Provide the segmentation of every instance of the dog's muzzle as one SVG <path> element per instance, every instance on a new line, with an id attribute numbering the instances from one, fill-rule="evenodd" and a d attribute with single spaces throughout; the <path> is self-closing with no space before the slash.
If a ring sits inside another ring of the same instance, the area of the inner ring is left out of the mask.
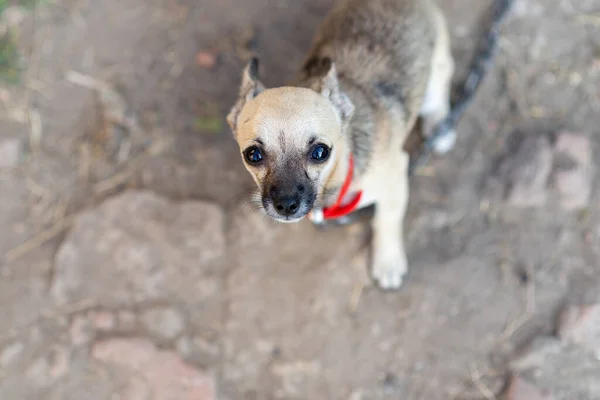
<path id="1" fill-rule="evenodd" d="M 269 200 L 265 202 L 267 205 L 267 212 L 270 207 L 272 211 L 278 217 L 285 220 L 295 220 L 303 217 L 307 215 L 311 209 L 313 204 L 311 190 L 302 184 L 297 184 L 292 186 L 272 185 L 268 189 L 263 197 Z"/>

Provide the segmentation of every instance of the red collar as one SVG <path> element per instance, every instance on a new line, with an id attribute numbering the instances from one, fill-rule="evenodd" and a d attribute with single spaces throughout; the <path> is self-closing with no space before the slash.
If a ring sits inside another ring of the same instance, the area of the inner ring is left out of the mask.
<path id="1" fill-rule="evenodd" d="M 331 206 L 323 208 L 323 220 L 335 219 L 349 214 L 355 210 L 361 199 L 362 195 L 362 191 L 359 191 L 349 203 L 342 205 L 342 203 L 351 185 L 353 176 L 354 166 L 353 157 L 351 153 L 349 160 L 349 165 L 347 174 L 336 202 Z"/>

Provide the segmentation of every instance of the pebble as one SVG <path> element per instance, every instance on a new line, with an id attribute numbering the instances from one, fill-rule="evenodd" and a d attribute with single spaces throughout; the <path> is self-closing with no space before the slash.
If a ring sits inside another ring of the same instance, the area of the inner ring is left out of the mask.
<path id="1" fill-rule="evenodd" d="M 116 318 L 114 314 L 108 311 L 98 311 L 90 313 L 90 316 L 92 323 L 97 330 L 106 331 L 114 330 L 117 326 L 117 322 Z"/>
<path id="2" fill-rule="evenodd" d="M 552 396 L 543 394 L 538 388 L 531 383 L 523 379 L 518 376 L 513 376 L 511 380 L 510 385 L 507 391 L 506 400 L 553 400 Z"/>
<path id="3" fill-rule="evenodd" d="M 4 168 L 8 168 L 15 167 L 19 163 L 21 155 L 22 149 L 22 145 L 20 140 L 15 138 L 6 139 L 0 140 L 0 169 Z"/>
<path id="4" fill-rule="evenodd" d="M 216 64 L 216 56 L 214 53 L 206 51 L 202 51 L 197 53 L 196 58 L 196 64 L 202 68 L 208 69 L 212 69 Z"/>
<path id="5" fill-rule="evenodd" d="M 24 347 L 23 343 L 17 342 L 9 345 L 4 348 L 0 354 L 0 367 L 5 368 L 16 360 L 23 351 Z"/>
<path id="6" fill-rule="evenodd" d="M 523 142 L 514 156 L 503 164 L 502 169 L 504 170 L 502 174 L 509 183 L 509 190 L 507 196 L 507 201 L 511 206 L 523 208 L 541 206 L 546 203 L 548 195 L 548 182 L 552 168 L 553 155 L 549 141 L 543 137 L 538 137 L 534 138 L 526 138 Z"/>
<path id="7" fill-rule="evenodd" d="M 577 344 L 593 352 L 598 359 L 600 359 L 600 304 L 593 305 L 573 306 L 567 306 L 560 315 L 557 330 L 558 336 L 563 340 Z"/>
<path id="8" fill-rule="evenodd" d="M 554 148 L 555 158 L 568 161 L 570 165 L 565 168 L 557 168 L 553 175 L 554 184 L 559 196 L 559 202 L 562 208 L 569 211 L 585 208 L 589 203 L 592 191 L 592 157 L 591 144 L 588 138 L 582 135 L 568 132 L 564 132 L 559 134 Z"/>
<path id="9" fill-rule="evenodd" d="M 185 325 L 183 316 L 179 312 L 172 308 L 155 308 L 143 312 L 141 318 L 142 323 L 152 334 L 157 336 L 161 339 L 168 340 L 174 340 L 184 331 Z"/>
<path id="10" fill-rule="evenodd" d="M 90 342 L 93 337 L 94 333 L 93 328 L 91 322 L 87 316 L 81 315 L 75 315 L 73 318 L 69 327 L 69 335 L 71 342 L 75 345 L 82 345 Z"/>

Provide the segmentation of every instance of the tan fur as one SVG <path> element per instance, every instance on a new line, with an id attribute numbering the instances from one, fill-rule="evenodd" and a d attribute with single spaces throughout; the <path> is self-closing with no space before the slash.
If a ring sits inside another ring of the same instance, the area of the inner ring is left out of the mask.
<path id="1" fill-rule="evenodd" d="M 426 135 L 449 112 L 449 82 L 454 70 L 447 29 L 443 15 L 431 0 L 345 0 L 328 15 L 316 34 L 313 46 L 293 86 L 265 90 L 256 77 L 256 65 L 249 65 L 244 71 L 239 99 L 227 117 L 243 155 L 252 148 L 258 148 L 264 158 L 257 166 L 245 161 L 261 192 L 265 211 L 276 219 L 286 222 L 301 220 L 307 213 L 331 204 L 337 197 L 348 170 L 350 155 L 354 157 L 356 167 L 351 191 L 364 191 L 360 207 L 375 203 L 376 211 L 373 221 L 373 276 L 382 288 L 398 288 L 408 268 L 403 241 L 402 224 L 408 199 L 408 156 L 401 148 L 419 116 L 423 116 Z M 278 213 L 273 205 L 278 203 L 282 186 L 299 204 L 298 211 L 291 215 Z M 317 144 L 331 149 L 329 157 L 325 162 L 315 162 L 311 152 Z"/>
<path id="2" fill-rule="evenodd" d="M 240 114 L 237 139 L 242 149 L 252 144 L 255 138 L 260 137 L 269 153 L 279 157 L 278 161 L 283 161 L 285 152 L 304 149 L 310 135 L 314 135 L 320 142 L 334 147 L 335 151 L 341 147 L 341 154 L 347 154 L 347 145 L 341 133 L 341 124 L 332 106 L 327 99 L 312 90 L 303 88 L 284 87 L 266 90 L 253 101 L 247 104 Z M 332 164 L 318 165 L 307 164 L 306 168 L 310 177 L 317 180 L 321 185 L 331 168 Z M 262 168 L 254 168 L 246 164 L 247 169 L 259 182 L 264 180 L 267 171 Z"/>

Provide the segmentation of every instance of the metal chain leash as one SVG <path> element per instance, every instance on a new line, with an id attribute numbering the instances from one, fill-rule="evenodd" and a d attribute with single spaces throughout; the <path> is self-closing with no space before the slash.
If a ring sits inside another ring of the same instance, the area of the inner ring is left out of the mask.
<path id="1" fill-rule="evenodd" d="M 452 105 L 449 115 L 439 124 L 436 127 L 430 136 L 426 138 L 417 156 L 411 160 L 409 167 L 409 175 L 413 175 L 414 169 L 427 162 L 432 152 L 438 143 L 446 139 L 449 134 L 456 128 L 460 119 L 474 98 L 477 90 L 479 86 L 486 74 L 492 62 L 497 49 L 502 24 L 515 0 L 495 0 L 492 8 L 491 21 L 488 31 L 481 40 L 479 47 L 476 53 L 468 76 L 461 88 Z"/>

